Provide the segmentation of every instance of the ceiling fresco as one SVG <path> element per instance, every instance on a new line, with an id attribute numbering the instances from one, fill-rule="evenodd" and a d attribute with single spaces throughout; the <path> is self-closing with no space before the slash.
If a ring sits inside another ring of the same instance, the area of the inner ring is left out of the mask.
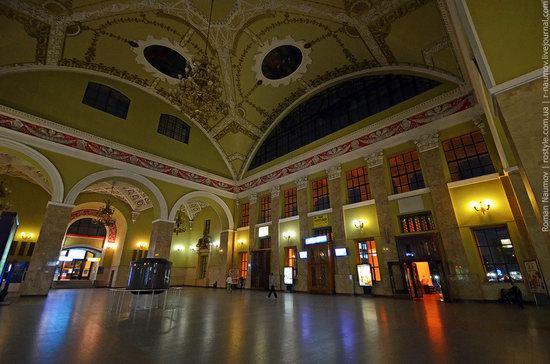
<path id="1" fill-rule="evenodd" d="M 414 73 L 459 85 L 463 82 L 446 21 L 446 8 L 441 0 L 316 0 L 219 0 L 214 2 L 209 53 L 213 54 L 223 82 L 223 96 L 229 105 L 229 113 L 206 121 L 195 121 L 222 153 L 236 181 L 242 178 L 255 151 L 268 133 L 294 107 L 297 100 L 306 98 L 342 79 L 369 72 L 385 72 L 390 66 L 393 72 Z M 4 0 L 0 5 L 0 69 L 0 73 L 21 67 L 92 71 L 117 79 L 122 79 L 168 100 L 170 92 L 177 81 L 177 73 L 192 58 L 202 55 L 204 51 L 210 0 L 146 0 L 142 1 L 98 0 L 32 0 L 26 1 Z M 18 52 L 4 52 L 6 48 L 15 46 Z"/>

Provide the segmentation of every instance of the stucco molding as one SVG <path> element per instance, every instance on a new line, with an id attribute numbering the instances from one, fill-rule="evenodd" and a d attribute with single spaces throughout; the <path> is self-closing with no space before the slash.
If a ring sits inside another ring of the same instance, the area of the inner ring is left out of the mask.
<path id="1" fill-rule="evenodd" d="M 433 134 L 426 134 L 421 136 L 418 139 L 414 140 L 414 144 L 415 144 L 419 152 L 425 152 L 430 150 L 437 149 L 439 146 L 439 136 L 438 132 Z"/>
<path id="2" fill-rule="evenodd" d="M 169 220 L 174 221 L 176 216 L 177 212 L 181 206 L 187 202 L 192 199 L 198 200 L 203 198 L 211 201 L 208 202 L 213 202 L 220 206 L 224 212 L 227 220 L 227 227 L 223 227 L 223 229 L 234 229 L 234 223 L 233 216 L 230 209 L 224 201 L 218 196 L 212 193 L 204 191 L 194 191 L 184 195 L 178 199 L 172 208 L 169 215 Z"/>

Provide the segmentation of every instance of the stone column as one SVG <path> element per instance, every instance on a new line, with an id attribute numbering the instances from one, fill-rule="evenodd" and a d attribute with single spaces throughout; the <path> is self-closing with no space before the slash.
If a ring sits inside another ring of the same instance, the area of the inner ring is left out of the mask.
<path id="1" fill-rule="evenodd" d="M 279 234 L 280 203 L 280 186 L 274 186 L 271 190 L 271 223 L 272 221 L 271 230 L 271 256 L 270 258 L 271 272 L 273 272 L 277 279 L 276 289 L 281 289 L 281 276 L 282 274 L 280 268 Z"/>
<path id="2" fill-rule="evenodd" d="M 440 235 L 440 252 L 442 256 L 443 264 L 447 269 L 446 273 L 449 286 L 450 299 L 458 298 L 463 299 L 483 299 L 479 276 L 470 273 L 468 260 L 465 252 L 452 202 L 448 188 L 444 170 L 445 161 L 442 157 L 439 148 L 438 134 L 421 136 L 415 143 L 419 151 L 419 157 L 422 164 L 422 173 L 427 185 L 430 189 L 433 206 L 433 210 Z"/>
<path id="3" fill-rule="evenodd" d="M 307 213 L 308 213 L 308 197 L 307 193 L 308 189 L 308 182 L 307 177 L 302 177 L 296 180 L 297 192 L 297 202 L 300 230 L 300 242 L 297 242 L 297 250 L 301 252 L 304 248 L 303 243 L 304 238 L 310 235 L 310 232 Z M 299 291 L 307 291 L 308 287 L 307 280 L 307 260 L 298 258 L 297 263 L 297 275 L 293 289 Z"/>
<path id="4" fill-rule="evenodd" d="M 233 254 L 233 250 L 231 247 L 230 242 L 232 242 L 234 238 L 235 231 L 231 230 L 225 230 L 220 233 L 219 249 L 218 254 L 219 254 L 218 265 L 216 275 L 211 281 L 217 281 L 219 286 L 221 287 L 223 281 L 225 287 L 225 281 L 231 267 L 230 261 L 228 261 L 228 257 Z"/>
<path id="5" fill-rule="evenodd" d="M 160 258 L 169 259 L 170 255 L 173 232 L 174 222 L 169 220 L 158 219 L 158 220 L 153 221 L 150 239 L 148 255 L 149 258 Z"/>
<path id="6" fill-rule="evenodd" d="M 341 185 L 341 166 L 333 166 L 326 170 L 328 177 L 328 181 L 330 205 L 332 209 L 331 218 L 331 224 L 334 247 L 345 247 L 346 243 L 344 219 L 342 205 L 343 207 Z M 333 257 L 335 269 L 334 275 L 335 285 L 335 292 L 339 293 L 354 294 L 353 280 L 349 280 L 350 274 L 349 260 L 345 258 L 339 258 Z"/>
<path id="7" fill-rule="evenodd" d="M 257 195 L 252 193 L 249 197 L 249 230 L 248 247 L 248 251 L 249 265 L 251 262 L 252 256 L 251 254 L 252 250 L 256 249 L 256 231 L 255 227 L 257 220 Z M 246 281 L 246 288 L 251 288 L 251 271 L 249 270 L 248 274 L 248 278 Z"/>
<path id="8" fill-rule="evenodd" d="M 394 233 L 392 235 L 392 219 L 385 180 L 386 172 L 383 166 L 384 157 L 382 151 L 371 154 L 365 158 L 368 168 L 368 176 L 372 197 L 375 201 L 377 218 L 380 232 L 380 236 L 375 237 L 378 258 L 381 278 L 380 282 L 375 282 L 373 289 L 373 294 L 378 295 L 391 295 L 393 294 L 389 269 L 388 262 L 395 262 L 399 260 L 397 252 Z"/>
<path id="9" fill-rule="evenodd" d="M 48 294 L 53 278 L 67 228 L 70 221 L 70 217 L 74 206 L 51 202 L 48 202 L 47 209 L 42 224 L 39 236 L 30 263 L 26 276 L 21 288 L 21 295 L 26 296 L 44 296 Z"/>

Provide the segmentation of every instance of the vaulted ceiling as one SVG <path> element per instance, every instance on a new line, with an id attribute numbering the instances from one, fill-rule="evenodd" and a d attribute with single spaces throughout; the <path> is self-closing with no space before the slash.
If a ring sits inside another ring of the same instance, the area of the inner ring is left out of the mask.
<path id="1" fill-rule="evenodd" d="M 223 81 L 224 98 L 230 106 L 229 113 L 202 123 L 194 120 L 221 152 L 235 179 L 242 177 L 257 147 L 269 132 L 298 102 L 338 81 L 368 73 L 411 73 L 459 86 L 463 81 L 446 22 L 444 1 L 437 0 L 216 0 L 214 5 L 210 44 Z M 174 79 L 156 70 L 143 55 L 143 49 L 149 45 L 163 45 L 175 50 L 189 60 L 203 53 L 208 22 L 209 0 L 27 0 L 4 0 L 0 4 L 0 74 L 21 67 L 93 72 L 117 79 L 122 79 L 163 99 L 174 86 Z M 281 79 L 270 79 L 262 70 L 262 62 L 270 51 L 281 45 L 292 45 L 301 51 L 301 59 L 291 74 Z"/>

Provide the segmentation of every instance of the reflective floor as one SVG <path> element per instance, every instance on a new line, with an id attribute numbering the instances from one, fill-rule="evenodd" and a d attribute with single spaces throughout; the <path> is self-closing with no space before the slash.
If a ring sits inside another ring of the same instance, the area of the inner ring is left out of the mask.
<path id="1" fill-rule="evenodd" d="M 0 363 L 292 363 L 550 363 L 550 308 L 541 308 L 531 305 L 524 308 L 493 303 L 443 303 L 436 300 L 414 301 L 391 299 L 280 293 L 277 300 L 265 298 L 265 292 L 249 291 L 235 291 L 228 293 L 221 289 L 185 288 L 181 310 L 128 313 L 117 315 L 108 313 L 108 291 L 103 289 L 75 290 L 53 290 L 47 298 L 19 298 L 9 306 L 0 306 Z"/>

